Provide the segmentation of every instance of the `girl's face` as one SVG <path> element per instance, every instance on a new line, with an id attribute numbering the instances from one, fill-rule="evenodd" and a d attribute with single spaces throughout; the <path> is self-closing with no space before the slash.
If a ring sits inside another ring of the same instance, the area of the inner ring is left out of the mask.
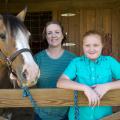
<path id="1" fill-rule="evenodd" d="M 61 46 L 61 45 L 63 38 L 63 34 L 60 26 L 56 24 L 51 24 L 47 26 L 46 31 L 46 38 L 49 46 L 54 47 Z"/>
<path id="2" fill-rule="evenodd" d="M 103 46 L 102 44 L 101 37 L 99 35 L 95 35 L 91 34 L 91 35 L 84 37 L 83 42 L 83 49 L 84 53 L 88 58 L 92 60 L 96 60 L 101 54 Z"/>

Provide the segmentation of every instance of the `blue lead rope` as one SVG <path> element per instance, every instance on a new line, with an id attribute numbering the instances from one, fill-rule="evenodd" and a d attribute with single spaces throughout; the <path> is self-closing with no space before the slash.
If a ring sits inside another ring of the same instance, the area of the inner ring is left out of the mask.
<path id="1" fill-rule="evenodd" d="M 37 110 L 39 107 L 36 102 L 32 96 L 28 87 L 27 86 L 23 86 L 25 87 L 22 87 L 23 93 L 23 97 L 29 97 L 29 99 L 31 103 L 34 110 L 35 111 L 37 112 Z"/>
<path id="2" fill-rule="evenodd" d="M 76 89 L 74 92 L 74 105 L 75 109 L 74 113 L 75 117 L 74 115 L 74 120 L 79 120 L 79 112 L 78 99 L 78 91 Z"/>

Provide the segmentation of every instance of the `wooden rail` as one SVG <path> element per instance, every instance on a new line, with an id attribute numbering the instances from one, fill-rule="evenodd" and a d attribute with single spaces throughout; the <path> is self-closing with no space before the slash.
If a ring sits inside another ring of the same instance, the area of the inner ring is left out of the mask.
<path id="1" fill-rule="evenodd" d="M 74 100 L 73 102 L 74 97 L 73 97 L 74 95 L 72 90 L 56 89 L 30 89 L 30 91 L 33 97 L 39 106 L 70 106 L 74 105 Z M 0 92 L 0 107 L 4 108 L 7 107 L 32 107 L 31 103 L 30 102 L 28 97 L 22 97 L 22 90 L 20 89 L 1 89 Z M 116 106 L 120 106 L 120 90 L 112 90 L 114 91 L 109 91 L 103 98 L 100 105 L 107 105 Z M 79 100 L 78 104 L 82 106 L 84 105 L 88 105 L 88 103 L 87 99 L 84 95 L 83 92 L 79 92 Z"/>

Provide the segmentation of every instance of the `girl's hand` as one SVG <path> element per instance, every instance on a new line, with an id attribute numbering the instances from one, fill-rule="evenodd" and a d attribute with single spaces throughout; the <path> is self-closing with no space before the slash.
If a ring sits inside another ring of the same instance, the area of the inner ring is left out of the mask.
<path id="1" fill-rule="evenodd" d="M 106 94 L 109 90 L 106 84 L 98 84 L 94 86 L 92 86 L 92 87 L 95 92 L 96 92 L 100 99 Z"/>
<path id="2" fill-rule="evenodd" d="M 98 107 L 100 103 L 100 99 L 96 92 L 90 87 L 89 86 L 85 86 L 84 92 L 87 97 L 89 102 L 89 106 L 94 106 L 98 105 Z"/>

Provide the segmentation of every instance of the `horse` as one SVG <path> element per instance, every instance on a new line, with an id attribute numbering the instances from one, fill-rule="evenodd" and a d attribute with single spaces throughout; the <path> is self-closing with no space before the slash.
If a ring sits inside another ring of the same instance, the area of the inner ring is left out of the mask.
<path id="1" fill-rule="evenodd" d="M 30 51 L 29 42 L 30 33 L 27 29 L 23 23 L 26 13 L 27 9 L 25 8 L 24 10 L 19 13 L 16 17 L 12 15 L 0 15 L 0 58 L 2 62 L 1 63 L 0 68 L 2 68 L 0 73 L 3 73 L 6 69 L 11 73 L 15 75 L 20 81 L 19 82 L 23 81 L 23 83 L 27 83 L 25 84 L 29 86 L 35 84 L 36 84 L 40 72 L 38 67 L 34 60 Z M 4 81 L 5 79 L 0 79 L 0 88 L 3 88 Z M 4 74 L 2 74 L 2 78 Z M 2 81 L 3 83 L 3 84 L 1 83 Z"/>
<path id="2" fill-rule="evenodd" d="M 38 78 L 40 74 L 40 72 L 39 68 L 35 62 L 32 56 L 32 54 L 30 50 L 29 41 L 30 33 L 23 23 L 24 21 L 27 10 L 27 8 L 26 8 L 23 10 L 16 16 L 9 14 L 1 15 L 0 13 L 0 89 L 3 88 L 10 88 L 12 87 L 12 83 L 10 79 L 10 76 L 15 76 L 16 80 L 17 78 L 17 82 L 14 80 L 12 80 L 14 84 L 15 81 L 20 87 L 26 86 L 30 87 L 36 84 Z"/>

